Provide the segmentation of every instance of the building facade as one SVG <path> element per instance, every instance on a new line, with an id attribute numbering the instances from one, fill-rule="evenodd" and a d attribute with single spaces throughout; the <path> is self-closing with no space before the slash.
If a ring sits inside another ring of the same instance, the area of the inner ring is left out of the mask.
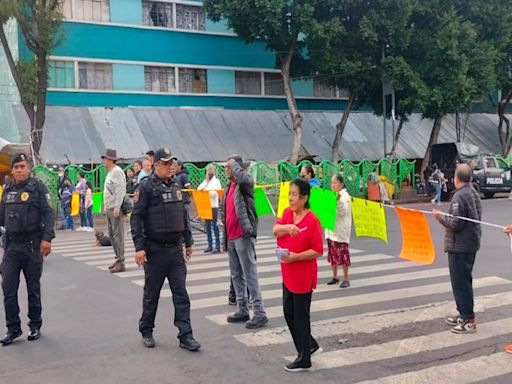
<path id="1" fill-rule="evenodd" d="M 281 75 L 277 69 L 275 55 L 265 49 L 265 45 L 261 43 L 247 44 L 228 29 L 225 22 L 214 23 L 206 17 L 201 0 L 61 0 L 64 17 L 62 41 L 51 55 L 48 105 L 98 106 L 219 107 L 229 109 L 287 109 Z M 300 108 L 304 110 L 343 110 L 343 99 L 339 92 L 309 78 L 293 80 L 293 88 Z M 21 47 L 21 57 L 29 53 Z"/>

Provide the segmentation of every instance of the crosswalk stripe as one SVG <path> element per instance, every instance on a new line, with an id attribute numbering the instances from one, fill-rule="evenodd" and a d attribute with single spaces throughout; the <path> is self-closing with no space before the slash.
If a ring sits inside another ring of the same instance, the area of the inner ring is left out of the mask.
<path id="1" fill-rule="evenodd" d="M 405 274 L 388 275 L 368 278 L 354 281 L 353 288 L 366 287 L 390 283 L 398 281 L 408 281 L 426 278 L 431 278 L 449 275 L 447 268 L 439 268 L 441 269 L 433 270 L 421 271 Z M 223 296 L 192 300 L 192 308 L 195 309 L 206 308 L 223 305 L 226 301 L 226 295 Z M 262 295 L 264 300 L 273 299 L 282 297 L 282 287 L 281 289 L 267 290 L 262 290 Z M 319 286 L 315 291 L 315 294 L 334 291 L 334 287 L 323 284 Z M 170 291 L 162 292 L 161 297 L 171 296 Z M 212 292 L 209 290 L 205 292 Z"/>
<path id="2" fill-rule="evenodd" d="M 410 262 L 402 261 L 404 262 L 396 262 L 384 264 L 372 265 L 364 267 L 365 273 L 384 271 L 395 269 L 397 269 L 417 267 L 417 265 Z M 212 271 L 199 274 L 191 274 L 187 276 L 187 282 L 212 279 L 217 278 L 224 277 L 229 275 L 229 270 L 222 270 L 220 271 Z M 258 266 L 258 273 L 275 272 L 280 270 L 280 265 L 276 263 L 273 265 Z M 118 273 L 115 275 L 122 278 L 130 278 L 143 276 L 144 272 L 142 271 L 129 271 Z M 319 268 L 327 267 L 327 265 L 323 265 Z M 262 280 L 262 278 L 258 278 L 258 282 Z"/>
<path id="3" fill-rule="evenodd" d="M 380 377 L 375 380 L 370 380 L 357 383 L 359 384 L 418 384 L 447 383 L 468 384 L 475 383 L 507 374 L 512 372 L 511 355 L 504 352 L 500 352 L 485 356 L 481 356 L 476 358 L 430 367 L 423 369 L 385 377 Z"/>
<path id="4" fill-rule="evenodd" d="M 454 301 L 442 301 L 419 306 L 410 307 L 374 312 L 369 312 L 357 315 L 337 317 L 326 320 L 312 322 L 312 334 L 318 338 L 328 337 L 343 334 L 374 333 L 382 330 L 390 326 L 398 326 L 442 318 L 453 311 Z M 234 335 L 237 340 L 250 347 L 257 347 L 291 342 L 292 340 L 287 327 L 277 327 L 253 332 Z M 483 312 L 489 309 L 512 305 L 512 296 L 508 291 L 496 294 L 475 297 L 475 312 Z"/>
<path id="5" fill-rule="evenodd" d="M 490 338 L 508 334 L 512 332 L 512 317 L 495 321 L 479 323 L 477 332 L 465 335 L 454 335 L 448 330 L 431 334 L 411 337 L 363 347 L 356 347 L 326 352 L 312 358 L 315 370 L 335 368 L 364 363 L 373 362 L 386 359 L 408 356 L 422 352 L 430 352 L 483 340 Z M 297 357 L 295 356 L 290 356 L 285 359 L 292 361 Z"/>
<path id="6" fill-rule="evenodd" d="M 224 261 L 198 264 L 191 263 L 187 265 L 187 271 L 193 271 L 225 267 L 229 268 L 229 263 L 226 255 Z M 358 257 L 357 259 L 353 258 L 353 263 L 357 263 L 364 262 L 386 260 L 394 259 L 394 257 L 388 255 L 378 254 L 372 254 Z M 276 257 L 272 256 L 273 257 L 268 257 L 258 258 L 258 265 L 271 263 L 274 264 L 278 264 Z M 134 268 L 138 266 L 134 263 L 125 263 L 126 268 Z M 107 268 L 104 266 L 100 266 L 99 268 L 104 270 Z M 225 271 L 225 275 L 229 275 L 229 271 Z"/>
<path id="7" fill-rule="evenodd" d="M 409 263 L 402 262 L 398 263 L 383 264 L 379 266 L 374 265 L 361 267 L 351 267 L 351 276 L 356 276 L 360 274 L 375 272 L 377 270 L 391 270 L 411 267 L 416 266 L 410 263 Z M 226 291 L 229 287 L 230 283 L 228 279 L 219 283 L 212 283 L 201 285 L 188 285 L 187 288 L 189 295 L 195 294 L 199 294 L 207 292 L 222 291 Z M 260 287 L 282 283 L 282 279 L 280 275 L 267 277 L 259 277 L 258 280 Z M 327 265 L 320 265 L 319 272 L 319 279 L 330 276 L 331 271 L 330 266 L 327 270 Z M 144 279 L 136 279 L 131 282 L 140 286 L 144 286 Z M 187 282 L 191 281 L 200 280 L 199 278 L 195 278 L 193 274 L 189 274 L 187 277 Z M 222 276 L 216 276 L 221 277 L 229 276 L 230 273 L 228 269 Z M 353 262 L 354 263 L 356 259 L 354 257 Z"/>
<path id="8" fill-rule="evenodd" d="M 313 300 L 311 304 L 311 313 L 312 313 L 367 304 L 380 303 L 415 297 L 428 296 L 438 294 L 446 293 L 451 291 L 451 283 L 439 283 L 437 284 L 424 285 L 407 288 L 403 288 L 372 293 L 371 295 L 367 294 L 362 294 L 350 296 L 319 300 Z M 473 280 L 473 288 L 487 287 L 508 284 L 512 282 L 508 280 L 498 277 L 492 276 Z M 282 316 L 282 306 L 266 307 L 267 318 L 276 318 Z M 207 318 L 216 323 L 222 325 L 227 325 L 225 317 L 225 314 L 209 315 Z"/>

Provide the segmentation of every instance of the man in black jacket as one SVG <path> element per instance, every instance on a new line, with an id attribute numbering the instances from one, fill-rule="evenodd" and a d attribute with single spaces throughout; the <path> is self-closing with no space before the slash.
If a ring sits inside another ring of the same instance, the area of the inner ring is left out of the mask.
<path id="1" fill-rule="evenodd" d="M 440 211 L 433 209 L 434 216 L 445 228 L 445 250 L 448 254 L 450 275 L 453 293 L 459 315 L 446 318 L 446 323 L 452 327 L 450 331 L 460 334 L 476 332 L 472 280 L 472 272 L 476 254 L 480 247 L 481 231 L 480 224 L 457 218 L 462 217 L 480 221 L 482 212 L 480 196 L 471 184 L 471 168 L 466 164 L 460 164 L 456 169 L 454 183 L 457 190 L 453 196 L 449 210 L 450 216 L 445 215 Z"/>
<path id="2" fill-rule="evenodd" d="M 237 311 L 226 318 L 228 323 L 245 322 L 246 328 L 253 329 L 260 328 L 266 325 L 268 321 L 264 307 L 257 275 L 255 246 L 258 221 L 255 208 L 254 195 L 254 185 L 252 179 L 244 170 L 244 162 L 239 155 L 229 157 L 225 167 L 226 175 L 230 182 L 226 190 L 223 202 L 223 220 L 225 227 L 225 243 L 227 247 L 232 281 L 236 295 Z M 247 290 L 252 301 L 255 316 L 249 320 L 249 316 Z"/>

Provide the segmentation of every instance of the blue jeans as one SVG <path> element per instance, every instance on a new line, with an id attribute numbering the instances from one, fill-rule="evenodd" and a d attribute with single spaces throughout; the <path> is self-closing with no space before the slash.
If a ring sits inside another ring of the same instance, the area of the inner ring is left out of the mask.
<path id="1" fill-rule="evenodd" d="M 441 198 L 442 188 L 441 182 L 437 182 L 435 185 L 435 189 L 436 193 L 434 199 L 434 200 L 436 203 L 440 203 L 441 202 Z"/>
<path id="2" fill-rule="evenodd" d="M 460 317 L 466 320 L 471 319 L 475 317 L 474 310 L 474 304 L 472 282 L 472 272 L 475 259 L 476 253 L 453 253 L 449 252 L 448 256 L 450 276 L 453 294 Z"/>
<path id="3" fill-rule="evenodd" d="M 94 227 L 92 210 L 93 210 L 93 206 L 90 206 L 90 207 L 86 209 L 85 216 L 86 216 L 86 220 L 85 222 L 88 227 L 92 228 Z"/>
<path id="4" fill-rule="evenodd" d="M 249 295 L 252 301 L 254 310 L 254 316 L 260 317 L 266 316 L 257 275 L 257 270 L 255 248 L 255 238 L 240 237 L 234 240 L 228 240 L 227 247 L 231 276 L 236 295 L 237 309 L 241 314 L 248 314 L 248 302 L 247 291 L 249 291 Z"/>
<path id="5" fill-rule="evenodd" d="M 208 249 L 213 249 L 213 245 L 212 232 L 212 230 L 215 236 L 215 250 L 220 250 L 220 237 L 218 223 L 218 214 L 219 208 L 212 208 L 213 214 L 213 219 L 211 220 L 206 220 L 205 223 L 208 245 Z"/>
<path id="6" fill-rule="evenodd" d="M 72 207 L 68 206 L 64 208 L 64 213 L 66 224 L 66 228 L 69 229 L 74 230 L 74 220 L 72 216 L 71 215 L 71 208 Z"/>

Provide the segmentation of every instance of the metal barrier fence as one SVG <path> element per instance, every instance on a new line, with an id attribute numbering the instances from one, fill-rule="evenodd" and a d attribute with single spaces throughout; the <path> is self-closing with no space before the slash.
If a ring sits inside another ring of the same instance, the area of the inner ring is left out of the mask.
<path id="1" fill-rule="evenodd" d="M 294 178 L 299 176 L 300 170 L 306 164 L 311 164 L 317 177 L 321 182 L 321 186 L 326 189 L 330 189 L 330 182 L 332 175 L 339 172 L 343 176 L 347 189 L 352 196 L 366 196 L 367 177 L 372 173 L 376 173 L 387 178 L 390 183 L 394 185 L 395 193 L 400 191 L 404 182 L 414 188 L 415 182 L 415 161 L 409 161 L 405 159 L 400 159 L 394 162 L 387 159 L 382 159 L 376 163 L 366 160 L 356 163 L 344 160 L 337 164 L 324 160 L 318 164 L 314 164 L 306 160 L 294 165 L 288 162 L 281 161 L 274 165 L 261 161 L 252 163 L 248 170 L 256 184 L 275 187 L 276 191 L 279 183 L 285 181 L 290 181 Z M 78 173 L 82 172 L 91 184 L 94 192 L 101 192 L 107 172 L 104 166 L 100 165 L 88 171 L 76 165 L 68 165 L 64 170 L 74 185 L 78 182 Z M 185 168 L 189 171 L 188 175 L 193 188 L 197 188 L 200 183 L 205 179 L 206 169 L 210 166 L 216 167 L 216 174 L 222 185 L 226 185 L 228 181 L 222 164 L 216 163 L 211 163 L 201 169 L 190 163 L 184 163 Z M 56 205 L 58 198 L 58 191 L 59 177 L 58 172 L 41 165 L 34 167 L 34 174 L 47 185 L 53 201 Z M 124 166 L 124 171 L 132 166 Z"/>

